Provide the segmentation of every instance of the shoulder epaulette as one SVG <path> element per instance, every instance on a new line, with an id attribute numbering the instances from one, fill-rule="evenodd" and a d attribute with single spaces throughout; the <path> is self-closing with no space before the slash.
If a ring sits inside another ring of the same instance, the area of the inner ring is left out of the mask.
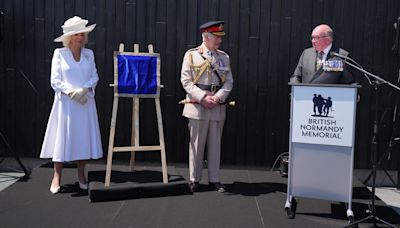
<path id="1" fill-rule="evenodd" d="M 218 48 L 217 52 L 225 55 L 229 55 L 227 53 L 219 49 Z"/>
<path id="2" fill-rule="evenodd" d="M 196 48 L 192 48 L 188 50 L 187 51 L 187 52 L 191 52 L 196 51 L 200 48 L 198 47 L 194 47 Z"/>

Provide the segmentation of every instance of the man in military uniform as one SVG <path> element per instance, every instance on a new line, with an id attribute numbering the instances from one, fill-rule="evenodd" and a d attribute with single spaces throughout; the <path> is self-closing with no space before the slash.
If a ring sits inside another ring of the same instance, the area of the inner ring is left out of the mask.
<path id="1" fill-rule="evenodd" d="M 223 27 L 224 21 L 212 21 L 204 24 L 200 27 L 203 42 L 199 47 L 188 50 L 185 54 L 182 65 L 181 76 L 181 82 L 187 94 L 183 114 L 189 121 L 188 125 L 190 134 L 189 155 L 189 171 L 190 177 L 189 186 L 192 192 L 196 191 L 202 176 L 202 167 L 204 154 L 204 150 L 207 149 L 208 167 L 208 177 L 209 183 L 217 192 L 225 192 L 225 187 L 220 182 L 219 177 L 221 144 L 221 140 L 225 116 L 225 111 L 226 107 L 224 103 L 233 87 L 233 81 L 228 54 L 218 49 L 225 34 Z"/>

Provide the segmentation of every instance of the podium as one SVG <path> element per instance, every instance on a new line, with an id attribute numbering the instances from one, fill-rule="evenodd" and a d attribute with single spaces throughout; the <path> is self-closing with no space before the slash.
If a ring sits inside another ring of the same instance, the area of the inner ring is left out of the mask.
<path id="1" fill-rule="evenodd" d="M 352 196 L 353 168 L 356 114 L 357 92 L 358 85 L 303 84 L 295 83 L 288 83 L 292 86 L 291 103 L 289 143 L 289 166 L 287 192 L 287 199 L 285 205 L 285 210 L 289 218 L 293 219 L 295 215 L 297 203 L 295 196 L 343 202 L 347 203 L 347 216 L 350 221 L 354 221 L 354 216 L 351 208 Z"/>

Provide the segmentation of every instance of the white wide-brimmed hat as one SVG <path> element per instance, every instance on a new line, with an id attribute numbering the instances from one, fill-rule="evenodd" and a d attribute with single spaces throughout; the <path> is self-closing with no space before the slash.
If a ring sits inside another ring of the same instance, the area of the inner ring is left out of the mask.
<path id="1" fill-rule="evenodd" d="M 96 24 L 93 24 L 89 26 L 86 26 L 88 22 L 88 20 L 83 19 L 77 16 L 75 16 L 69 19 L 64 22 L 64 25 L 61 26 L 63 30 L 63 35 L 60 36 L 54 39 L 55 42 L 62 42 L 64 37 L 69 36 L 76 34 L 82 33 L 86 33 L 90 32 L 95 28 Z"/>

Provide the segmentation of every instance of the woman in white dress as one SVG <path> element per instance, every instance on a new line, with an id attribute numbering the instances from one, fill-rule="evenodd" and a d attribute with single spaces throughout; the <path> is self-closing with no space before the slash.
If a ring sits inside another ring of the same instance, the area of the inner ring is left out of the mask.
<path id="1" fill-rule="evenodd" d="M 50 115 L 44 139 L 40 156 L 42 158 L 52 158 L 54 165 L 54 174 L 50 188 L 51 193 L 55 194 L 61 191 L 60 186 L 63 162 L 76 161 L 78 169 L 79 188 L 87 190 L 87 181 L 85 177 L 85 168 L 86 160 L 101 158 L 103 154 L 97 114 L 95 100 L 94 101 L 95 90 L 98 80 L 98 75 L 94 59 L 94 55 L 92 50 L 84 48 L 88 38 L 88 33 L 94 29 L 95 25 L 86 26 L 88 21 L 76 16 L 66 20 L 63 26 L 63 35 L 53 40 L 56 42 L 63 42 L 64 48 L 58 48 L 54 50 L 51 67 L 51 86 L 55 92 L 54 101 Z"/>

